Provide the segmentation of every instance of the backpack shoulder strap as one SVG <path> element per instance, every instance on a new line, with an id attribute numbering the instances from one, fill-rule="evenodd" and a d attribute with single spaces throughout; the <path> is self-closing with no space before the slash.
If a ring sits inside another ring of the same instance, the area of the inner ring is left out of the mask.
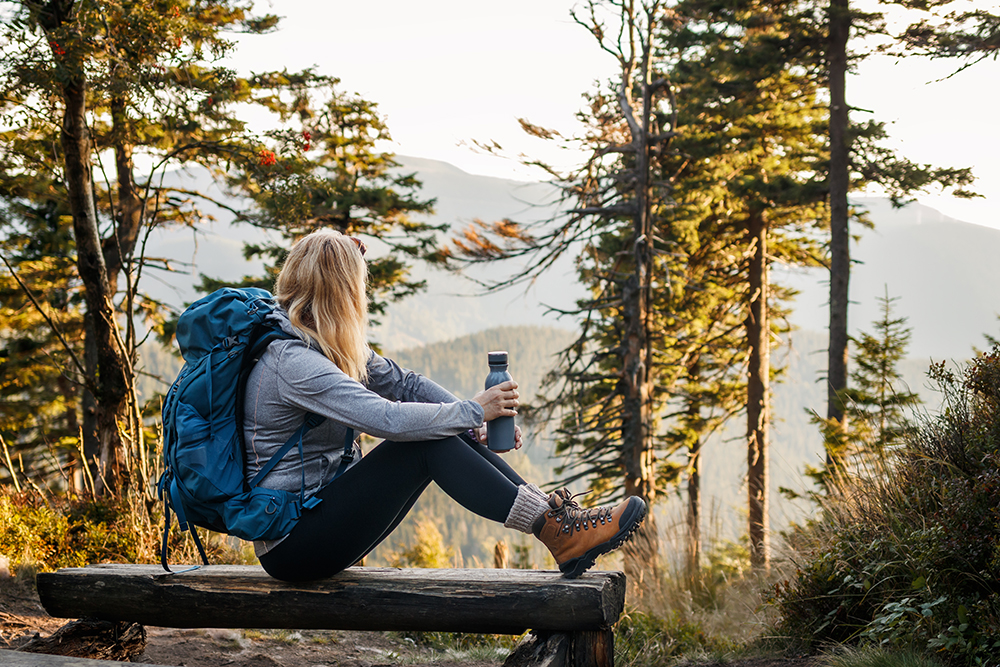
<path id="1" fill-rule="evenodd" d="M 291 335 L 262 322 L 255 325 L 252 330 L 241 361 L 241 365 L 237 381 L 235 413 L 237 429 L 236 428 L 243 465 L 243 470 L 246 471 L 246 448 L 244 434 L 245 408 L 245 398 L 246 388 L 250 373 L 271 342 L 281 339 L 290 339 Z M 283 447 L 276 458 L 282 456 L 288 451 Z M 249 490 L 252 486 L 244 483 L 244 489 Z M 321 417 L 318 423 L 323 422 Z"/>
<path id="2" fill-rule="evenodd" d="M 245 418 L 245 391 L 250 372 L 269 344 L 275 340 L 292 338 L 288 334 L 262 323 L 255 326 L 245 350 L 237 387 L 236 408 L 237 428 L 245 467 L 246 451 L 242 426 Z M 248 489 L 258 486 L 264 478 L 291 449 L 298 445 L 302 459 L 302 438 L 310 430 L 325 421 L 325 417 L 311 413 L 307 413 L 303 423 L 257 473 L 247 485 Z M 354 460 L 354 441 L 355 433 L 352 428 L 347 428 L 341 460 L 333 480 L 343 474 Z M 304 497 L 304 468 L 303 471 L 303 485 L 301 493 Z"/>

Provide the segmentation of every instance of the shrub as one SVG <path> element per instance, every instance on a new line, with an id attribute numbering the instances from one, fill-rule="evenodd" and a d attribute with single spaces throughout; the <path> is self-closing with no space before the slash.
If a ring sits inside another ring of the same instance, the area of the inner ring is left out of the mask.
<path id="1" fill-rule="evenodd" d="M 813 642 L 848 642 L 886 647 L 905 647 L 940 656 L 959 666 L 986 664 L 1000 652 L 1000 348 L 973 361 L 960 377 L 936 365 L 930 371 L 945 393 L 945 407 L 941 414 L 905 437 L 885 463 L 843 483 L 826 501 L 821 519 L 793 537 L 806 553 L 796 577 L 775 589 L 774 599 L 781 615 L 780 629 L 794 637 Z"/>
<path id="2" fill-rule="evenodd" d="M 0 488 L 0 554 L 9 557 L 12 572 L 25 568 L 44 571 L 102 562 L 156 562 L 159 558 L 162 522 L 157 503 L 110 499 L 84 500 L 44 494 L 33 490 L 18 493 L 9 488 Z M 247 562 L 251 555 L 245 546 L 223 535 L 209 534 L 203 540 L 212 562 Z M 175 526 L 169 538 L 169 554 L 172 562 L 198 562 L 198 556 L 188 534 L 181 535 Z"/>
<path id="3" fill-rule="evenodd" d="M 456 557 L 456 552 L 445 544 L 442 536 L 434 521 L 427 517 L 423 517 L 417 521 L 415 541 L 413 545 L 389 556 L 390 567 L 443 568 L 451 567 Z"/>

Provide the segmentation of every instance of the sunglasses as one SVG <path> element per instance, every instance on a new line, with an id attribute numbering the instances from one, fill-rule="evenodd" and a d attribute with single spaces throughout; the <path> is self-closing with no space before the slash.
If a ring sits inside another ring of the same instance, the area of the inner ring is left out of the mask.
<path id="1" fill-rule="evenodd" d="M 367 250 L 366 246 L 362 240 L 356 237 L 347 237 L 354 242 L 362 256 L 365 256 Z"/>

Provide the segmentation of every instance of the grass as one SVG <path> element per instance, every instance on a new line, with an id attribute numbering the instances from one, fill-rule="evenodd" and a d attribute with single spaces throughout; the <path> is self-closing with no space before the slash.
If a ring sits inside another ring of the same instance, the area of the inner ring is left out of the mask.
<path id="1" fill-rule="evenodd" d="M 944 663 L 937 659 L 911 650 L 892 650 L 883 648 L 863 647 L 841 647 L 820 658 L 821 667 L 944 667 Z"/>

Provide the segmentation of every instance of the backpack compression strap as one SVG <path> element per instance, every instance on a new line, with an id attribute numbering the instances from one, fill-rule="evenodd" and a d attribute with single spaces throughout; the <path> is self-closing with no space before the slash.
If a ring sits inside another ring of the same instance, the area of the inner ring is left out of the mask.
<path id="1" fill-rule="evenodd" d="M 303 463 L 302 472 L 303 479 L 302 486 L 302 494 L 303 508 L 310 508 L 319 502 L 315 497 L 306 502 L 304 496 L 305 478 L 302 439 L 307 432 L 323 422 L 325 418 L 312 413 L 308 413 L 304 422 L 300 427 L 289 439 L 266 463 L 248 483 L 251 488 L 258 486 L 263 479 L 290 450 L 297 445 L 299 449 L 300 459 Z M 333 480 L 345 472 L 354 458 L 354 432 L 353 428 L 348 428 L 345 435 L 344 446 L 340 464 Z"/>
<path id="2" fill-rule="evenodd" d="M 193 524 L 188 524 L 183 511 L 183 505 L 177 486 L 177 482 L 172 475 L 164 474 L 161 478 L 159 485 L 159 494 L 164 500 L 164 528 L 161 549 L 161 565 L 168 574 L 178 574 L 198 569 L 202 566 L 196 565 L 177 571 L 171 570 L 167 562 L 167 549 L 170 521 L 171 523 L 170 509 L 173 504 L 178 518 L 179 527 L 183 530 L 189 530 L 204 564 L 208 566 L 209 562 L 206 553 Z"/>

